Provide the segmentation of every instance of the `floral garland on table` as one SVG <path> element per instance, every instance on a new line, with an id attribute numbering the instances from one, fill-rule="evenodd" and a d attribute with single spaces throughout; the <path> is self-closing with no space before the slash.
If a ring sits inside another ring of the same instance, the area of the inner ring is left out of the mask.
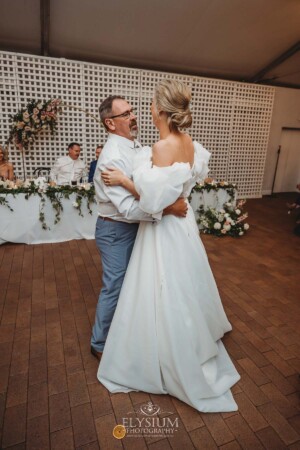
<path id="1" fill-rule="evenodd" d="M 25 198 L 27 201 L 31 195 L 38 195 L 41 199 L 39 211 L 39 219 L 43 229 L 48 230 L 49 228 L 45 221 L 44 209 L 46 198 L 49 199 L 55 212 L 55 217 L 54 224 L 57 224 L 61 218 L 61 212 L 63 211 L 62 198 L 69 199 L 71 194 L 75 193 L 76 197 L 73 206 L 78 210 L 78 214 L 83 217 L 82 209 L 81 209 L 83 200 L 85 199 L 89 214 L 92 214 L 91 203 L 95 203 L 95 191 L 94 186 L 88 183 L 80 186 L 70 186 L 66 185 L 62 186 L 53 186 L 46 183 L 42 177 L 35 180 L 27 180 L 24 182 L 18 179 L 16 183 L 8 180 L 4 181 L 0 181 L 0 205 L 8 207 L 13 212 L 8 200 L 6 199 L 7 194 L 12 194 L 15 198 L 16 194 L 25 193 Z"/>
<path id="2" fill-rule="evenodd" d="M 223 181 L 218 182 L 208 177 L 203 184 L 196 184 L 192 192 L 204 192 L 217 191 L 220 189 L 225 189 L 230 199 L 223 205 L 223 209 L 219 210 L 210 207 L 206 209 L 202 205 L 197 211 L 199 217 L 196 222 L 201 226 L 200 231 L 205 234 L 210 234 L 218 236 L 223 236 L 227 235 L 235 237 L 244 235 L 245 233 L 250 227 L 248 223 L 243 223 L 248 216 L 248 213 L 243 213 L 243 207 L 247 201 L 240 199 L 235 207 L 234 202 L 237 189 L 236 184 Z"/>
<path id="3" fill-rule="evenodd" d="M 7 144 L 12 143 L 27 150 L 29 145 L 35 141 L 37 135 L 43 130 L 49 129 L 52 135 L 56 131 L 57 125 L 57 114 L 62 111 L 61 106 L 63 102 L 59 99 L 51 99 L 43 103 L 41 100 L 31 100 L 26 107 L 20 110 L 14 115 L 10 115 L 10 122 L 12 122 L 8 139 Z"/>
<path id="4" fill-rule="evenodd" d="M 204 182 L 205 183 L 197 184 L 195 185 L 192 191 L 198 192 L 202 192 L 204 191 L 208 192 L 213 191 L 217 191 L 220 189 L 225 189 L 232 201 L 234 199 L 236 192 L 236 184 L 223 181 L 218 182 L 211 178 L 207 178 Z"/>

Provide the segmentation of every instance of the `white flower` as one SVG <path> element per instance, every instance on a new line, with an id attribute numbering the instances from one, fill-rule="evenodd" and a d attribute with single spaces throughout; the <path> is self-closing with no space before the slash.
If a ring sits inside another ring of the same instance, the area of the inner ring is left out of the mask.
<path id="1" fill-rule="evenodd" d="M 218 230 L 221 229 L 221 224 L 218 222 L 217 221 L 214 225 L 214 229 Z"/>
<path id="2" fill-rule="evenodd" d="M 221 213 L 220 216 L 219 214 L 217 218 L 219 222 L 222 222 L 224 218 L 224 217 Z"/>
<path id="3" fill-rule="evenodd" d="M 239 234 L 241 236 L 245 233 L 242 231 L 240 231 Z"/>
<path id="4" fill-rule="evenodd" d="M 30 179 L 26 179 L 23 185 L 23 187 L 28 188 L 31 186 L 31 180 Z"/>
<path id="5" fill-rule="evenodd" d="M 72 203 L 73 207 L 78 208 L 79 206 L 80 205 L 76 202 L 74 202 Z"/>
<path id="6" fill-rule="evenodd" d="M 44 177 L 38 177 L 38 178 L 33 180 L 36 187 L 39 187 L 41 189 L 45 189 L 46 182 L 46 178 Z"/>
<path id="7" fill-rule="evenodd" d="M 231 207 L 232 206 L 231 202 L 227 202 L 226 205 L 226 206 Z"/>
<path id="8" fill-rule="evenodd" d="M 40 111 L 42 108 L 42 103 L 38 103 L 37 106 L 37 107 Z"/>
<path id="9" fill-rule="evenodd" d="M 89 191 L 91 187 L 91 184 L 90 183 L 86 183 L 84 186 L 84 189 L 87 191 Z"/>
<path id="10" fill-rule="evenodd" d="M 229 231 L 231 229 L 231 225 L 229 224 L 224 224 L 223 227 L 226 231 Z"/>
<path id="11" fill-rule="evenodd" d="M 244 230 L 248 230 L 250 227 L 248 223 L 245 223 L 244 226 Z"/>
<path id="12" fill-rule="evenodd" d="M 230 216 L 229 213 L 225 213 L 224 216 L 226 218 L 228 218 Z"/>
<path id="13" fill-rule="evenodd" d="M 222 208 L 219 212 L 222 214 L 225 214 L 225 210 L 223 209 Z"/>
<path id="14" fill-rule="evenodd" d="M 241 214 L 241 210 L 237 209 L 235 211 L 237 215 L 240 215 Z"/>
<path id="15" fill-rule="evenodd" d="M 9 180 L 5 180 L 3 186 L 8 189 L 10 189 L 14 187 L 14 183 L 13 182 Z"/>

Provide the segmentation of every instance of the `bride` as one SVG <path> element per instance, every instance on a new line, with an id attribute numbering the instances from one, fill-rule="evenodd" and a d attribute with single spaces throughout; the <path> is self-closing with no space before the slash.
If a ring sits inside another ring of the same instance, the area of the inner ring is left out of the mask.
<path id="1" fill-rule="evenodd" d="M 141 222 L 112 323 L 98 372 L 98 379 L 112 393 L 137 390 L 155 394 L 170 394 L 202 412 L 215 412 L 236 411 L 237 407 L 230 389 L 240 378 L 221 340 L 224 334 L 232 329 L 224 311 L 199 232 L 192 209 L 189 205 L 186 219 L 168 215 L 164 216 L 157 223 Z M 179 129 L 191 127 L 192 120 L 189 104 L 191 96 L 189 88 L 181 82 L 166 79 L 156 87 L 151 110 L 154 124 L 160 132 L 160 139 L 152 148 L 144 147 L 136 158 L 132 181 L 119 170 L 111 168 L 102 175 L 104 182 L 110 185 L 122 185 L 140 199 L 140 208 L 151 214 L 158 213 L 181 196 L 187 198 L 196 182 L 206 177 L 208 172 L 208 161 L 211 154 Z"/>

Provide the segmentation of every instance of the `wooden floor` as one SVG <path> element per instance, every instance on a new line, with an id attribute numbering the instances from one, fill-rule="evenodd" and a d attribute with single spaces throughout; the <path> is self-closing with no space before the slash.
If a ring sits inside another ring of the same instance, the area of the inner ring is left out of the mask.
<path id="1" fill-rule="evenodd" d="M 206 450 L 219 448 L 223 450 L 248 449 L 300 449 L 300 421 L 297 391 L 299 386 L 300 358 L 299 272 L 300 238 L 293 235 L 293 218 L 288 214 L 285 205 L 290 196 L 247 201 L 251 228 L 248 235 L 238 239 L 204 236 L 203 240 L 220 290 L 225 309 L 234 329 L 224 338 L 224 342 L 241 376 L 241 381 L 232 389 L 240 412 L 220 414 L 202 414 L 172 397 L 138 393 L 110 395 L 96 380 L 97 362 L 90 354 L 90 336 L 100 284 L 101 265 L 94 241 L 73 241 L 64 243 L 29 246 L 7 244 L 0 247 L 0 448 L 40 450 L 50 449 L 137 449 L 166 450 L 171 448 L 188 450 L 194 448 Z M 150 400 L 180 422 L 174 437 L 127 437 L 119 441 L 112 436 L 112 428 L 139 405 Z"/>

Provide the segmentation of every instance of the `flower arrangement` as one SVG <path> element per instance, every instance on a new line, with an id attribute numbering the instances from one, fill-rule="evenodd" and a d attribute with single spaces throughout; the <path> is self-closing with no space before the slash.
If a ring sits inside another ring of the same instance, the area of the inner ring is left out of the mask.
<path id="1" fill-rule="evenodd" d="M 228 183 L 227 181 L 221 181 L 219 182 L 211 178 L 206 178 L 204 182 L 202 183 L 197 183 L 194 187 L 192 191 L 199 192 L 207 191 L 208 192 L 213 191 L 211 190 L 216 191 L 220 189 L 225 189 L 233 201 L 236 191 L 236 184 L 232 183 Z"/>
<path id="2" fill-rule="evenodd" d="M 51 99 L 43 103 L 41 100 L 31 100 L 26 107 L 20 110 L 14 115 L 10 115 L 10 121 L 12 122 L 8 139 L 6 144 L 13 143 L 17 146 L 20 146 L 26 150 L 31 143 L 33 143 L 37 135 L 43 130 L 49 129 L 53 135 L 57 127 L 57 116 L 61 109 L 62 101 L 59 99 Z"/>
<path id="3" fill-rule="evenodd" d="M 95 203 L 95 190 L 93 185 L 88 183 L 77 186 L 71 186 L 67 185 L 61 186 L 56 186 L 46 183 L 45 178 L 41 177 L 33 180 L 27 179 L 24 181 L 18 180 L 15 182 L 7 180 L 5 181 L 0 181 L 0 205 L 5 206 L 13 211 L 6 197 L 8 193 L 14 195 L 22 193 L 25 194 L 26 201 L 32 195 L 37 195 L 41 198 L 39 218 L 43 229 L 47 230 L 49 228 L 45 221 L 44 208 L 46 197 L 50 201 L 55 212 L 55 217 L 54 224 L 57 224 L 60 220 L 61 211 L 63 210 L 62 199 L 70 199 L 70 194 L 76 194 L 75 200 L 72 205 L 78 210 L 78 214 L 83 217 L 81 208 L 83 200 L 85 199 L 89 214 L 92 214 L 91 203 Z"/>
<path id="4" fill-rule="evenodd" d="M 223 209 L 217 210 L 213 208 L 209 208 L 205 210 L 203 206 L 198 209 L 199 217 L 197 221 L 201 227 L 200 231 L 206 234 L 212 234 L 218 236 L 223 236 L 227 235 L 235 237 L 244 235 L 249 228 L 250 227 L 248 223 L 243 223 L 248 216 L 248 213 L 243 213 L 243 207 L 246 202 L 245 200 L 239 200 L 236 206 L 231 202 L 224 203 Z"/>

